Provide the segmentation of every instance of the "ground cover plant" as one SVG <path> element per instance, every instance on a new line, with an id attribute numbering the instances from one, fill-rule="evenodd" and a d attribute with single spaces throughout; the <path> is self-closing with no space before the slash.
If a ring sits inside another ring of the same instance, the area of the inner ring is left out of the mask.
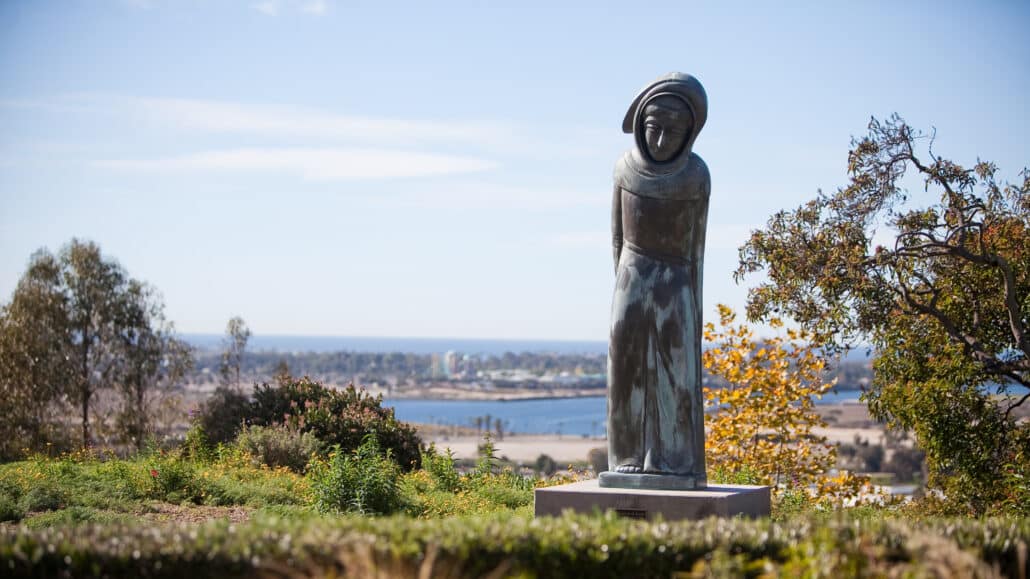
<path id="1" fill-rule="evenodd" d="M 241 435 L 235 445 L 206 446 L 201 429 L 193 429 L 184 447 L 172 451 L 150 450 L 128 458 L 82 452 L 52 457 L 37 454 L 27 460 L 0 465 L 0 521 L 21 522 L 33 527 L 70 523 L 117 522 L 141 515 L 166 512 L 176 506 L 183 520 L 195 520 L 189 513 L 203 507 L 241 507 L 245 513 L 267 509 L 292 516 L 307 516 L 315 513 L 381 515 L 404 513 L 420 518 L 515 510 L 528 514 L 534 486 L 562 482 L 564 478 L 545 480 L 515 473 L 510 467 L 499 468 L 488 438 L 483 457 L 469 473 L 459 473 L 451 453 L 440 454 L 432 447 L 422 455 L 427 468 L 404 473 L 373 433 L 354 451 L 346 452 L 336 445 L 327 456 L 311 452 L 303 466 L 271 465 L 247 450 L 253 442 L 249 435 Z M 222 517 L 226 512 L 199 510 Z"/>
<path id="2" fill-rule="evenodd" d="M 94 526 L 71 532 L 63 528 L 33 530 L 0 529 L 0 561 L 9 577 L 90 576 L 101 568 L 108 577 L 346 576 L 353 577 L 669 577 L 681 572 L 684 576 L 959 576 L 968 577 L 1025 576 L 1030 519 L 941 520 L 865 519 L 841 515 L 828 519 L 798 517 L 785 522 L 720 519 L 675 523 L 631 521 L 612 517 L 571 516 L 536 519 L 505 513 L 424 521 L 402 517 L 380 518 L 357 517 L 299 520 L 264 517 L 240 526 L 222 522 L 199 526 L 164 526 L 116 525 Z"/>
<path id="3" fill-rule="evenodd" d="M 304 506 L 310 502 L 310 486 L 304 477 L 284 467 L 276 468 L 254 464 L 251 457 L 235 448 L 226 447 L 206 459 L 189 457 L 180 452 L 147 452 L 128 459 L 100 456 L 90 453 L 77 453 L 54 458 L 37 455 L 27 460 L 0 465 L 0 518 L 6 521 L 21 521 L 33 526 L 73 522 L 116 521 L 124 518 L 159 511 L 159 504 L 218 507 L 245 506 L 252 509 L 278 505 Z"/>

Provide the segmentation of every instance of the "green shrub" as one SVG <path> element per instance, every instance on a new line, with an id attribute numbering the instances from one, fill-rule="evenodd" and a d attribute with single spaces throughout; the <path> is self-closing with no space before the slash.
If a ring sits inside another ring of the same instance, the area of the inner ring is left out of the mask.
<path id="1" fill-rule="evenodd" d="M 68 494 L 55 484 L 51 483 L 43 483 L 32 486 L 21 498 L 20 505 L 23 510 L 27 512 L 53 511 L 64 508 L 67 504 L 69 499 Z"/>
<path id="2" fill-rule="evenodd" d="M 18 500 L 6 493 L 0 493 L 0 522 L 12 521 L 15 522 L 21 520 L 25 512 L 19 504 Z"/>
<path id="3" fill-rule="evenodd" d="M 1030 542 L 1030 519 L 949 519 L 926 521 L 853 519 L 846 514 L 830 519 L 794 519 L 783 523 L 730 519 L 675 523 L 634 521 L 609 517 L 574 516 L 535 518 L 499 514 L 426 521 L 403 518 L 325 517 L 290 521 L 269 515 L 239 526 L 222 522 L 196 526 L 172 526 L 158 530 L 146 525 L 82 526 L 71 533 L 61 528 L 32 530 L 0 525 L 0 565 L 5 577 L 105 576 L 110 577 L 252 577 L 259 576 L 472 577 L 492 576 L 565 578 L 737 576 L 864 577 L 1020 576 L 1025 573 L 1027 546 Z"/>
<path id="4" fill-rule="evenodd" d="M 202 493 L 196 477 L 196 466 L 190 462 L 177 457 L 150 463 L 149 473 L 153 480 L 149 497 L 177 504 L 186 501 L 200 502 Z"/>
<path id="5" fill-rule="evenodd" d="M 435 444 L 431 444 L 422 455 L 422 467 L 430 476 L 439 490 L 452 493 L 458 490 L 462 478 L 455 467 L 453 453 L 449 447 L 443 455 L 436 450 Z"/>
<path id="6" fill-rule="evenodd" d="M 243 394 L 231 388 L 220 386 L 203 405 L 197 419 L 208 444 L 228 443 L 232 441 L 251 415 L 252 407 L 250 400 Z"/>
<path id="7" fill-rule="evenodd" d="M 275 385 L 264 384 L 256 387 L 249 417 L 250 424 L 265 426 L 288 424 L 305 432 L 311 432 L 326 445 L 338 445 L 344 453 L 350 453 L 360 446 L 366 435 L 374 432 L 381 448 L 389 450 L 393 459 L 407 472 L 420 467 L 422 444 L 413 426 L 397 420 L 392 408 L 382 406 L 382 397 L 370 395 L 362 389 L 357 389 L 352 385 L 342 390 L 331 389 L 306 377 L 298 379 L 286 379 Z"/>
<path id="8" fill-rule="evenodd" d="M 758 485 L 763 484 L 761 474 L 745 464 L 736 470 L 730 470 L 722 465 L 708 471 L 708 479 L 710 483 L 718 484 Z"/>
<path id="9" fill-rule="evenodd" d="M 81 506 L 71 506 L 65 509 L 49 512 L 23 520 L 27 528 L 39 529 L 60 526 L 75 526 L 85 524 L 113 524 L 118 523 L 125 524 L 134 521 L 134 515 L 114 513 Z"/>
<path id="10" fill-rule="evenodd" d="M 533 499 L 533 490 L 539 479 L 518 474 L 508 467 L 498 470 L 492 440 L 487 436 L 480 448 L 481 456 L 469 474 L 462 475 L 456 472 L 453 455 L 450 450 L 441 456 L 432 445 L 423 455 L 423 470 L 414 471 L 405 475 L 400 484 L 404 498 L 405 510 L 411 516 L 422 518 L 436 518 L 516 510 L 529 515 Z"/>
<path id="11" fill-rule="evenodd" d="M 535 470 L 545 476 L 551 476 L 558 470 L 558 466 L 555 460 L 547 454 L 540 454 L 535 462 Z"/>
<path id="12" fill-rule="evenodd" d="M 205 461 L 209 461 L 213 459 L 215 454 L 204 427 L 201 418 L 193 421 L 186 433 L 184 441 L 180 449 L 183 455 L 198 460 Z"/>
<path id="13" fill-rule="evenodd" d="M 608 470 L 608 452 L 606 447 L 597 447 L 590 450 L 587 455 L 588 461 L 596 474 L 599 474 Z"/>
<path id="14" fill-rule="evenodd" d="M 14 480 L 1 476 L 0 477 L 0 496 L 16 502 L 20 499 L 23 493 L 21 486 L 17 484 Z"/>
<path id="15" fill-rule="evenodd" d="M 486 432 L 483 437 L 483 441 L 478 447 L 478 458 L 475 467 L 469 474 L 472 479 L 479 479 L 488 477 L 494 473 L 494 469 L 498 462 L 492 437 L 490 433 Z"/>
<path id="16" fill-rule="evenodd" d="M 814 507 L 814 501 L 810 494 L 803 488 L 788 488 L 779 493 L 775 493 L 772 508 L 772 518 L 776 520 L 784 520 L 811 511 Z"/>
<path id="17" fill-rule="evenodd" d="M 320 452 L 321 442 L 310 432 L 301 432 L 298 428 L 287 425 L 259 426 L 254 425 L 243 428 L 236 438 L 235 445 L 269 467 L 285 467 L 295 472 L 302 473 L 312 455 Z"/>
<path id="18" fill-rule="evenodd" d="M 533 498 L 534 481 L 509 470 L 505 470 L 498 474 L 469 481 L 469 491 L 474 494 L 485 499 L 496 508 L 490 510 L 502 510 L 495 507 L 502 507 L 506 509 L 518 509 L 532 504 Z"/>
<path id="19" fill-rule="evenodd" d="M 362 514 L 380 515 L 393 513 L 401 508 L 401 495 L 398 483 L 400 475 L 400 469 L 390 456 L 390 450 L 382 451 L 374 434 L 370 434 L 352 454 L 346 453 L 336 446 L 327 461 L 313 463 L 310 472 L 311 484 L 315 497 L 315 506 L 321 512 L 354 512 Z"/>

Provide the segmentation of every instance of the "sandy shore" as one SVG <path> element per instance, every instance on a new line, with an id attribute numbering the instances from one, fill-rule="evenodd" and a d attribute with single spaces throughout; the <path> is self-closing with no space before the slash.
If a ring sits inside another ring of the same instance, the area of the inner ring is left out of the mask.
<path id="1" fill-rule="evenodd" d="M 587 455 L 592 448 L 606 447 L 606 440 L 601 438 L 546 434 L 508 434 L 501 440 L 495 440 L 496 454 L 514 461 L 525 462 L 535 461 L 541 454 L 547 454 L 560 463 L 567 463 L 587 460 Z M 815 434 L 826 437 L 830 443 L 853 443 L 857 437 L 873 444 L 883 444 L 884 429 L 870 417 L 865 404 L 849 402 L 816 406 L 816 410 L 828 426 L 814 429 Z M 481 438 L 474 429 L 459 427 L 441 427 L 433 425 L 420 425 L 421 434 L 426 442 L 434 442 L 439 449 L 450 448 L 458 458 L 476 458 Z"/>
<path id="2" fill-rule="evenodd" d="M 495 440 L 496 456 L 519 462 L 533 462 L 542 454 L 547 454 L 561 464 L 587 460 L 588 453 L 592 448 L 606 447 L 606 440 L 602 438 L 588 438 L 563 435 L 506 435 L 503 440 Z M 882 443 L 883 430 L 879 428 L 847 428 L 831 427 L 815 429 L 816 435 L 825 436 L 832 443 L 845 442 L 850 444 L 857 436 L 874 444 Z M 429 438 L 439 449 L 450 448 L 458 458 L 476 458 L 479 445 L 483 440 L 473 435 L 453 437 L 441 436 Z"/>

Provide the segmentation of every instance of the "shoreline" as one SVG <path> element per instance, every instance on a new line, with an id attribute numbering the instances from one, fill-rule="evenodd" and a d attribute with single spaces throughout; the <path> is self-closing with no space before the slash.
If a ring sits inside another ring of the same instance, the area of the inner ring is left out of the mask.
<path id="1" fill-rule="evenodd" d="M 477 391 L 455 388 L 430 387 L 417 392 L 398 392 L 383 388 L 365 388 L 371 395 L 382 395 L 384 400 L 476 402 L 484 401 L 497 402 L 511 402 L 537 400 L 557 400 L 587 398 L 604 398 L 608 395 L 605 388 L 580 389 L 570 389 L 564 392 L 521 389 L 513 388 L 503 392 L 495 390 L 489 391 Z M 842 404 L 866 405 L 857 399 L 826 401 L 816 400 L 816 406 L 826 406 Z M 839 395 L 853 392 L 860 395 L 863 390 L 851 389 L 840 389 L 835 394 Z"/>
<path id="2" fill-rule="evenodd" d="M 544 434 L 505 434 L 503 438 L 492 438 L 496 456 L 517 462 L 530 463 L 534 461 L 541 455 L 547 455 L 561 464 L 566 464 L 587 461 L 589 452 L 596 448 L 607 448 L 607 439 L 602 437 Z M 433 443 L 440 452 L 449 448 L 457 459 L 475 459 L 479 457 L 479 447 L 483 440 L 482 435 L 464 432 L 454 436 L 440 434 L 425 437 L 425 443 Z M 885 432 L 882 428 L 839 428 L 829 427 L 813 429 L 813 434 L 826 437 L 828 444 L 851 443 L 858 437 L 874 445 L 883 445 Z"/>
<path id="3" fill-rule="evenodd" d="M 605 398 L 606 394 L 583 394 L 581 395 L 563 395 L 549 396 L 545 395 L 535 396 L 503 396 L 499 397 L 461 398 L 417 396 L 406 397 L 398 396 L 383 397 L 384 402 L 388 402 L 392 400 L 437 402 L 500 402 L 504 403 L 513 402 L 551 400 L 579 399 L 586 398 Z"/>
<path id="4" fill-rule="evenodd" d="M 493 437 L 496 455 L 518 462 L 528 463 L 536 460 L 540 455 L 545 454 L 562 463 L 586 461 L 591 448 L 607 447 L 606 437 L 569 434 L 523 433 L 505 433 L 502 438 Z M 827 425 L 813 428 L 813 435 L 824 437 L 831 444 L 854 443 L 856 438 L 874 445 L 881 445 L 885 443 L 886 427 L 872 419 L 865 404 L 860 402 L 836 402 L 816 406 L 816 410 Z M 426 443 L 434 443 L 439 450 L 450 448 L 457 458 L 474 459 L 478 457 L 478 450 L 485 432 L 469 426 L 429 424 L 415 424 Z"/>

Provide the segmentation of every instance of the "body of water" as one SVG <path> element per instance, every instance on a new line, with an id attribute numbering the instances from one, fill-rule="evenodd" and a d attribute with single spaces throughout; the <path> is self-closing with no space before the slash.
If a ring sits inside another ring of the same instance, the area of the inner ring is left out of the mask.
<path id="1" fill-rule="evenodd" d="M 489 415 L 492 420 L 501 420 L 506 432 L 525 434 L 558 434 L 578 436 L 604 436 L 606 432 L 606 400 L 604 396 L 593 397 L 507 401 L 453 400 L 385 399 L 384 405 L 394 407 L 398 419 L 409 422 L 476 427 L 476 419 Z M 830 393 L 817 402 L 823 404 L 857 401 L 861 392 L 848 390 Z"/>

